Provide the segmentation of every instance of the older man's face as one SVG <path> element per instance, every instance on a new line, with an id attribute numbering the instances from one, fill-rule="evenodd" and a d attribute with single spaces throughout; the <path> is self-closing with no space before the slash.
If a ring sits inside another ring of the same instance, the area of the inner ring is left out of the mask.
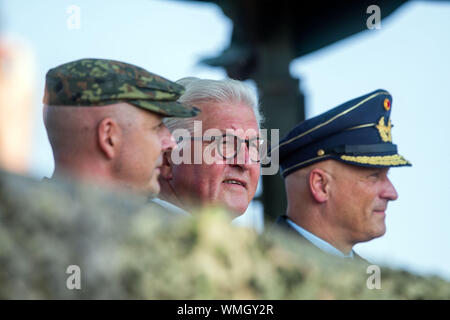
<path id="1" fill-rule="evenodd" d="M 238 214 L 244 213 L 255 194 L 260 173 L 260 164 L 250 159 L 249 151 L 246 144 L 242 142 L 239 155 L 231 161 L 225 161 L 218 152 L 212 152 L 214 163 L 206 164 L 203 158 L 202 164 L 186 164 L 174 165 L 172 171 L 173 176 L 171 184 L 180 200 L 192 204 L 202 205 L 209 204 L 221 205 Z M 222 134 L 232 132 L 241 139 L 255 139 L 259 133 L 258 126 L 254 112 L 251 108 L 243 104 L 205 104 L 199 106 L 203 113 L 195 120 L 201 120 L 203 133 L 209 129 L 218 129 Z M 215 143 L 203 142 L 203 150 Z"/>
<path id="2" fill-rule="evenodd" d="M 387 175 L 389 168 L 367 168 L 335 162 L 338 170 L 333 170 L 333 181 L 331 193 L 332 198 L 330 212 L 331 223 L 337 228 L 341 229 L 350 242 L 361 242 L 370 240 L 374 238 L 382 236 L 386 231 L 385 218 L 388 202 L 397 199 L 398 195 Z"/>

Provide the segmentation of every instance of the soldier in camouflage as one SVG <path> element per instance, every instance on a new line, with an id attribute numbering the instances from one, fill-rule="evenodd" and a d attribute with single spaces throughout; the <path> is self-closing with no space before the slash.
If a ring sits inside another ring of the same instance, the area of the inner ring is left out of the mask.
<path id="1" fill-rule="evenodd" d="M 200 112 L 194 107 L 183 105 L 176 101 L 185 90 L 182 86 L 133 65 L 116 61 L 100 59 L 82 59 L 58 66 L 47 73 L 44 100 L 44 120 L 55 161 L 55 170 L 53 175 L 67 175 L 74 178 L 130 189 L 131 191 L 152 195 L 158 194 L 160 188 L 157 180 L 161 163 L 161 153 L 175 146 L 174 141 L 170 133 L 162 122 L 163 117 L 192 117 Z"/>

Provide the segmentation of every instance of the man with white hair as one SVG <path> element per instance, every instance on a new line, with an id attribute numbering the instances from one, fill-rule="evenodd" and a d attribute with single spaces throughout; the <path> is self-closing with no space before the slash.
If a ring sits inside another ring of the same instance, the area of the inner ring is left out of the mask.
<path id="1" fill-rule="evenodd" d="M 164 154 L 160 178 L 161 191 L 159 198 L 165 201 L 161 204 L 186 211 L 196 208 L 212 205 L 224 207 L 236 215 L 240 215 L 244 213 L 255 194 L 260 174 L 259 150 L 261 143 L 259 128 L 261 117 L 259 111 L 257 94 L 247 85 L 240 81 L 228 79 L 220 81 L 194 78 L 185 78 L 176 82 L 185 87 L 186 91 L 179 99 L 180 103 L 193 105 L 201 110 L 200 115 L 189 119 L 172 118 L 164 120 L 166 125 L 177 139 L 177 131 L 183 130 L 190 134 L 187 138 L 182 136 L 177 140 L 178 148 Z M 184 155 L 184 161 L 176 161 L 175 155 Z M 200 157 L 202 161 L 195 161 Z"/>

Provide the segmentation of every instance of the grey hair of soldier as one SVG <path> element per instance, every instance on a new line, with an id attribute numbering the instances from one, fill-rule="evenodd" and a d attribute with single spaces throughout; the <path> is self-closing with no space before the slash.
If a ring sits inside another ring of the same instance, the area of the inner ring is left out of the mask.
<path id="1" fill-rule="evenodd" d="M 178 100 L 178 102 L 190 105 L 209 103 L 242 103 L 250 107 L 254 112 L 259 129 L 263 121 L 263 117 L 260 112 L 257 92 L 248 85 L 240 81 L 231 79 L 217 80 L 201 79 L 193 77 L 188 77 L 175 81 L 185 87 L 185 92 Z M 193 131 L 193 125 L 195 118 L 164 118 L 164 123 L 172 133 L 176 129 L 187 129 L 192 135 Z"/>

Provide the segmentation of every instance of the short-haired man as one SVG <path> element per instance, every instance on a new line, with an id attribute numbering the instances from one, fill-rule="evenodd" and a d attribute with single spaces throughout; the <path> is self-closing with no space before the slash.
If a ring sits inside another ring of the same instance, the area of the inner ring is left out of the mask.
<path id="1" fill-rule="evenodd" d="M 185 87 L 186 91 L 180 98 L 179 102 L 194 105 L 201 110 L 201 114 L 197 117 L 184 120 L 175 118 L 165 120 L 166 124 L 174 135 L 177 129 L 189 132 L 189 137 L 180 143 L 176 153 L 189 154 L 187 161 L 177 162 L 173 160 L 173 154 L 165 153 L 160 179 L 161 189 L 160 198 L 185 211 L 190 211 L 191 208 L 212 205 L 216 205 L 224 207 L 237 215 L 244 213 L 255 194 L 260 174 L 259 149 L 261 142 L 259 134 L 259 125 L 261 118 L 258 109 L 258 100 L 255 92 L 242 82 L 230 79 L 218 81 L 194 78 L 185 78 L 177 82 Z M 194 120 L 202 129 L 195 130 Z M 196 154 L 201 157 L 201 162 L 195 161 Z M 210 159 L 205 159 L 204 155 L 211 155 Z M 178 141 L 183 140 L 182 136 Z"/>
<path id="2" fill-rule="evenodd" d="M 199 110 L 175 102 L 183 92 L 183 87 L 134 65 L 112 60 L 98 59 L 82 59 L 58 66 L 47 73 L 44 101 L 44 120 L 55 161 L 55 175 L 62 174 L 84 180 L 90 180 L 127 189 L 131 191 L 154 196 L 159 193 L 160 187 L 158 181 L 159 170 L 163 152 L 175 146 L 173 138 L 162 122 L 163 117 L 190 117 L 197 114 Z"/>
<path id="3" fill-rule="evenodd" d="M 285 180 L 288 203 L 287 214 L 278 218 L 277 225 L 288 228 L 325 252 L 347 258 L 360 257 L 355 254 L 352 248 L 357 243 L 368 241 L 383 235 L 386 231 L 385 218 L 388 202 L 397 199 L 398 195 L 387 175 L 390 167 L 410 166 L 410 163 L 397 153 L 397 146 L 392 143 L 390 114 L 392 101 L 391 95 L 386 90 L 378 90 L 361 97 L 354 99 L 313 118 L 306 120 L 293 129 L 279 144 L 279 149 L 281 172 Z"/>

